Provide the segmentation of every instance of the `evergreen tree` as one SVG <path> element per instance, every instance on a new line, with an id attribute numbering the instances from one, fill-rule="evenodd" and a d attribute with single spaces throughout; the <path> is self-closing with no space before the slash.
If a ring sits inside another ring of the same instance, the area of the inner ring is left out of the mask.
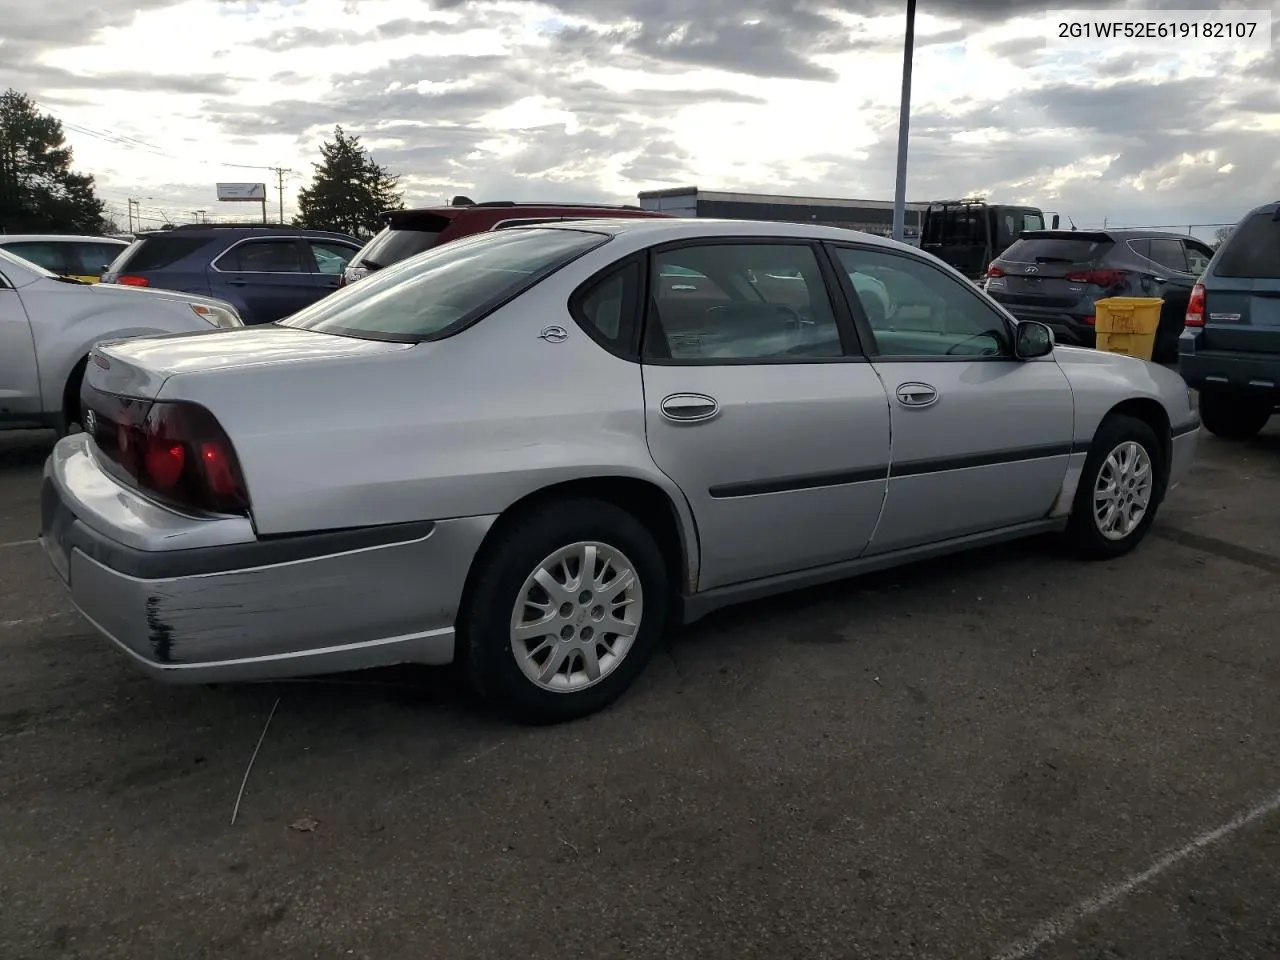
<path id="1" fill-rule="evenodd" d="M 376 163 L 361 144 L 358 136 L 345 134 L 340 125 L 335 127 L 334 139 L 321 144 L 322 162 L 313 164 L 315 172 L 310 186 L 298 191 L 299 212 L 293 224 L 305 228 L 336 231 L 364 239 L 378 231 L 382 225 L 378 215 L 384 211 L 403 208 L 403 200 L 398 188 L 398 178 Z"/>
<path id="2" fill-rule="evenodd" d="M 0 229 L 10 233 L 74 233 L 97 234 L 104 230 L 104 204 L 95 194 L 93 177 L 71 171 L 72 151 L 66 144 L 61 122 L 51 115 L 40 113 L 29 97 L 10 89 L 0 95 Z"/>

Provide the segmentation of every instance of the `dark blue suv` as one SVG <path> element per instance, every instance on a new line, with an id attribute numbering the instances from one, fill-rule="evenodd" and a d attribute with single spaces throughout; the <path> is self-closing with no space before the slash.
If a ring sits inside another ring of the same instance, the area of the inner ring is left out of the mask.
<path id="1" fill-rule="evenodd" d="M 245 324 L 273 323 L 302 309 L 338 287 L 345 266 L 361 248 L 361 242 L 349 236 L 283 225 L 251 224 L 190 224 L 142 234 L 112 262 L 102 277 L 102 282 L 182 291 L 216 297 L 234 305 Z"/>

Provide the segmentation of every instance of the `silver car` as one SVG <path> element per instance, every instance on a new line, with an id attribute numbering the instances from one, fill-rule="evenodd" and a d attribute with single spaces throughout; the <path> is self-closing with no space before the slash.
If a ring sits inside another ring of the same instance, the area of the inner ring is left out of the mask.
<path id="1" fill-rule="evenodd" d="M 641 672 L 670 622 L 689 622 L 728 604 L 1010 538 L 1061 530 L 1084 557 L 1113 558 L 1135 547 L 1193 458 L 1199 423 L 1179 376 L 1138 359 L 1055 346 L 1047 326 L 1014 320 L 958 273 L 910 246 L 841 229 L 799 224 L 660 219 L 576 221 L 477 234 L 399 262 L 277 324 L 199 336 L 123 341 L 96 348 L 86 376 L 87 433 L 61 439 L 45 466 L 42 543 L 78 608 L 109 639 L 157 679 L 219 681 L 320 673 L 401 662 L 460 663 L 481 693 L 520 719 L 546 722 L 585 715 L 615 700 Z"/>
<path id="2" fill-rule="evenodd" d="M 91 346 L 101 340 L 134 336 L 200 332 L 244 326 L 234 308 L 220 300 L 193 294 L 86 283 L 56 274 L 0 248 L 0 430 L 53 428 L 63 433 L 79 422 L 81 382 Z"/>

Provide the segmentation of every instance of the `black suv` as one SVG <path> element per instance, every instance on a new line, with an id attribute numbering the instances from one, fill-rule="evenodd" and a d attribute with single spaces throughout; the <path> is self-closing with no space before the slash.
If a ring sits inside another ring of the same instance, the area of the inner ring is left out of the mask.
<path id="1" fill-rule="evenodd" d="M 992 263 L 983 282 L 988 293 L 1019 319 L 1039 321 L 1050 326 L 1061 344 L 1095 347 L 1096 300 L 1119 296 L 1164 299 L 1153 360 L 1172 363 L 1177 358 L 1178 340 L 1194 285 L 1214 254 L 1209 246 L 1187 235 L 1137 230 L 1066 230 L 1026 232 Z"/>
<path id="2" fill-rule="evenodd" d="M 1202 424 L 1213 434 L 1232 439 L 1247 439 L 1259 433 L 1280 404 L 1280 203 L 1273 202 L 1250 211 L 1236 226 L 1214 256 L 1193 291 L 1185 318 L 1185 327 L 1178 341 L 1180 375 L 1198 392 Z"/>

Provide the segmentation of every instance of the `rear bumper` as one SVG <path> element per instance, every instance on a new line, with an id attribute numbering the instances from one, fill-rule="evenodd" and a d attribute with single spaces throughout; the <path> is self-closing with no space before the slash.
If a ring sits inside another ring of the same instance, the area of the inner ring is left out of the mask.
<path id="1" fill-rule="evenodd" d="M 1189 472 L 1195 457 L 1201 427 L 1198 419 L 1187 424 L 1174 428 L 1171 432 L 1171 444 L 1169 477 L 1166 490 L 1171 491 L 1176 488 Z"/>
<path id="2" fill-rule="evenodd" d="M 1218 389 L 1262 394 L 1271 393 L 1280 399 L 1280 354 L 1257 354 L 1221 351 L 1195 351 L 1196 336 L 1193 331 L 1184 331 L 1179 342 L 1178 371 L 1188 385 L 1197 390 Z"/>
<path id="3" fill-rule="evenodd" d="M 43 481 L 41 542 L 56 571 L 69 588 L 74 605 L 94 627 L 152 677 L 171 682 L 220 682 L 327 673 L 405 662 L 443 664 L 453 660 L 455 619 L 469 565 L 494 518 L 480 517 L 262 540 L 246 537 L 244 519 L 191 519 L 161 508 L 118 483 L 99 468 L 87 438 L 77 435 L 61 439 L 46 464 Z"/>

